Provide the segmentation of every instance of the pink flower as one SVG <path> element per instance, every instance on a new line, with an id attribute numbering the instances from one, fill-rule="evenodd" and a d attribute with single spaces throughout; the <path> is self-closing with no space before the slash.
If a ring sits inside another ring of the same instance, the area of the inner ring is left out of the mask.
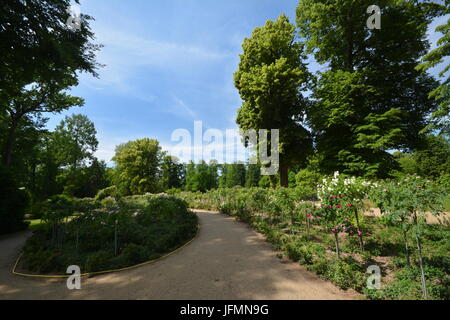
<path id="1" fill-rule="evenodd" d="M 362 232 L 360 231 L 358 231 L 358 235 L 361 236 L 362 234 Z"/>
<path id="2" fill-rule="evenodd" d="M 331 232 L 336 233 L 336 230 L 334 229 L 331 230 L 333 231 Z"/>
<path id="3" fill-rule="evenodd" d="M 348 207 L 351 207 L 353 205 L 350 203 L 349 202 Z"/>
<path id="4" fill-rule="evenodd" d="M 336 205 L 337 208 L 342 208 L 342 205 Z"/>

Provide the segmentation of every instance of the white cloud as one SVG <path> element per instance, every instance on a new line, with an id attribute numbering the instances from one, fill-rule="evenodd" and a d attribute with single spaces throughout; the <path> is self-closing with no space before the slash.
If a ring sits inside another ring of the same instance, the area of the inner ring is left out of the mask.
<path id="1" fill-rule="evenodd" d="M 203 47 L 188 45 L 172 42 L 164 42 L 142 37 L 130 32 L 115 30 L 117 29 L 100 25 L 94 29 L 98 43 L 105 45 L 98 54 L 97 60 L 106 66 L 99 71 L 100 79 L 96 79 L 86 75 L 82 79 L 84 84 L 94 89 L 99 90 L 105 87 L 113 87 L 123 94 L 136 95 L 135 84 L 131 82 L 136 75 L 143 70 L 154 68 L 160 68 L 165 71 L 175 71 L 179 73 L 189 68 L 204 66 L 206 64 L 210 62 L 216 62 L 229 56 L 219 52 L 215 52 Z"/>
<path id="2" fill-rule="evenodd" d="M 175 104 L 173 107 L 169 107 L 166 111 L 177 116 L 180 116 L 185 117 L 185 115 L 187 115 L 194 120 L 198 117 L 197 116 L 195 112 L 181 99 L 176 96 L 173 96 L 173 101 L 174 99 Z"/>

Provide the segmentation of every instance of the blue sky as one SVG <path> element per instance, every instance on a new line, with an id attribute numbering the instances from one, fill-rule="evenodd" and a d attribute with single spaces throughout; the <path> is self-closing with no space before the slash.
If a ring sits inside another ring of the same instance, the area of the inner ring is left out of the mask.
<path id="1" fill-rule="evenodd" d="M 107 66 L 100 70 L 100 78 L 96 79 L 88 75 L 80 75 L 80 85 L 72 90 L 73 94 L 85 98 L 85 107 L 71 109 L 59 115 L 51 115 L 48 127 L 52 130 L 66 114 L 79 113 L 87 115 L 95 124 L 99 141 L 98 157 L 109 162 L 114 153 L 115 146 L 130 140 L 146 137 L 158 139 L 166 150 L 172 145 L 171 135 L 174 130 L 184 128 L 194 133 L 194 120 L 202 120 L 204 128 L 231 129 L 236 128 L 235 120 L 236 112 L 242 102 L 233 84 L 233 74 L 237 69 L 243 39 L 250 36 L 253 29 L 264 24 L 268 20 L 274 20 L 284 12 L 294 23 L 297 0 L 136 0 L 129 1 L 109 0 L 81 0 L 81 12 L 92 16 L 97 20 L 90 23 L 98 42 L 105 46 L 98 54 L 98 61 Z M 430 38 L 436 42 L 438 35 L 430 32 Z M 312 63 L 312 70 L 317 70 L 317 64 Z M 442 22 L 442 17 L 435 25 Z"/>

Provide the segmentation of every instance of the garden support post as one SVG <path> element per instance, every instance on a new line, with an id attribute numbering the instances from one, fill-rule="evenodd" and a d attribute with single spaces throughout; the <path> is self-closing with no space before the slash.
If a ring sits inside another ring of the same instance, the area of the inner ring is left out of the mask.
<path id="1" fill-rule="evenodd" d="M 117 228 L 118 222 L 116 219 L 115 224 L 114 240 L 114 251 L 116 257 L 117 255 Z"/>
<path id="2" fill-rule="evenodd" d="M 363 253 L 364 251 L 364 244 L 362 234 L 358 234 L 360 246 L 360 249 Z M 357 208 L 354 208 L 354 211 L 356 219 L 358 231 L 360 231 L 360 227 L 359 220 L 358 212 Z"/>
<path id="3" fill-rule="evenodd" d="M 406 253 L 405 251 L 406 257 L 406 262 L 409 267 L 410 265 L 410 261 L 409 248 L 407 236 L 407 232 L 403 227 L 402 230 L 404 239 L 405 247 Z"/>
<path id="4" fill-rule="evenodd" d="M 425 277 L 423 264 L 422 253 L 421 243 L 419 235 L 416 235 L 417 245 L 418 248 L 419 262 L 421 273 L 421 280 L 423 295 L 425 299 L 428 299 L 428 295 Z"/>
<path id="5" fill-rule="evenodd" d="M 414 222 L 416 226 L 415 234 L 416 238 L 417 245 L 418 251 L 419 263 L 421 274 L 421 282 L 423 295 L 424 299 L 428 299 L 428 295 L 424 270 L 423 262 L 422 249 L 419 232 L 418 227 L 417 214 L 415 210 L 414 213 Z"/>
<path id="6" fill-rule="evenodd" d="M 305 213 L 306 220 L 307 232 L 307 236 L 309 239 L 310 224 L 310 223 L 307 213 Z"/>
<path id="7" fill-rule="evenodd" d="M 76 249 L 78 252 L 79 238 L 79 230 L 77 230 L 76 235 Z"/>
<path id="8" fill-rule="evenodd" d="M 334 234 L 335 236 L 336 252 L 337 259 L 340 259 L 340 253 L 339 244 L 338 233 L 337 230 Z"/>

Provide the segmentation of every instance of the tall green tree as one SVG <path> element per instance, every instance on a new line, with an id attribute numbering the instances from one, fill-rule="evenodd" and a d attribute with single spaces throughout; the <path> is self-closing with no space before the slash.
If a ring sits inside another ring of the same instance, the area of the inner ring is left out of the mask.
<path id="1" fill-rule="evenodd" d="M 56 161 L 62 166 L 71 166 L 75 168 L 82 166 L 85 161 L 92 160 L 94 159 L 94 154 L 98 147 L 98 141 L 96 137 L 96 131 L 94 123 L 86 116 L 81 114 L 73 114 L 73 115 L 65 117 L 55 129 L 53 133 L 53 142 Z"/>
<path id="2" fill-rule="evenodd" d="M 246 172 L 246 179 L 245 186 L 249 188 L 250 187 L 258 187 L 260 178 L 260 165 L 254 164 L 248 164 L 248 166 Z"/>
<path id="3" fill-rule="evenodd" d="M 217 187 L 218 166 L 216 162 L 212 162 L 208 165 L 203 159 L 199 164 L 195 164 L 191 161 L 187 166 L 186 179 L 186 184 L 185 188 L 187 191 L 200 192 L 205 192 L 212 189 Z"/>
<path id="4" fill-rule="evenodd" d="M 179 161 L 179 160 L 171 156 L 164 156 L 162 164 L 162 184 L 164 191 L 173 188 L 181 188 L 183 183 L 183 165 Z"/>
<path id="5" fill-rule="evenodd" d="M 450 129 L 449 119 L 450 109 L 450 75 L 448 74 L 450 70 L 450 64 L 443 65 L 443 69 L 440 71 L 439 76 L 444 78 L 440 86 L 430 93 L 430 97 L 436 99 L 439 103 L 439 108 L 432 114 L 432 123 L 425 129 L 435 129 L 439 130 L 441 134 L 450 135 Z M 432 50 L 422 59 L 423 63 L 418 66 L 417 70 L 422 71 L 426 71 L 433 67 L 437 66 L 444 62 L 444 58 L 450 56 L 450 17 L 446 23 L 437 27 L 435 32 L 443 34 L 442 36 L 437 42 L 437 48 Z M 443 13 L 450 14 L 450 0 L 445 0 L 446 8 Z"/>
<path id="6" fill-rule="evenodd" d="M 116 147 L 116 153 L 112 160 L 116 163 L 115 174 L 115 183 L 121 193 L 126 195 L 135 194 L 155 193 L 160 191 L 161 166 L 163 155 L 158 141 L 153 139 L 144 138 L 122 144 Z"/>
<path id="7" fill-rule="evenodd" d="M 305 41 L 307 53 L 313 54 L 318 62 L 324 65 L 325 71 L 320 73 L 320 78 L 313 92 L 314 103 L 308 113 L 308 121 L 315 134 L 318 151 L 321 155 L 321 169 L 326 173 L 338 170 L 351 174 L 375 177 L 387 177 L 397 163 L 388 150 L 393 149 L 416 149 L 420 144 L 421 138 L 420 133 L 427 124 L 427 116 L 436 109 L 437 103 L 428 98 L 428 93 L 436 87 L 437 83 L 430 75 L 421 73 L 415 70 L 420 58 L 428 51 L 429 44 L 426 38 L 427 27 L 434 18 L 442 12 L 442 7 L 437 4 L 403 0 L 380 0 L 377 4 L 381 7 L 382 19 L 381 30 L 369 30 L 365 24 L 369 16 L 365 10 L 374 3 L 368 0 L 357 1 L 349 0 L 301 0 L 297 10 L 297 23 L 300 35 Z"/>
<path id="8" fill-rule="evenodd" d="M 231 164 L 226 164 L 227 169 L 226 172 L 225 182 L 226 187 L 231 188 L 235 186 L 245 186 L 246 171 L 245 164 L 241 163 L 235 163 Z"/>
<path id="9" fill-rule="evenodd" d="M 296 35 L 295 26 L 291 24 L 285 15 L 281 15 L 276 21 L 267 21 L 265 25 L 254 30 L 251 38 L 245 38 L 243 45 L 243 52 L 240 56 L 239 70 L 234 74 L 235 85 L 239 92 L 243 103 L 238 112 L 237 123 L 242 130 L 280 129 L 279 149 L 280 159 L 280 182 L 283 187 L 288 185 L 288 168 L 304 159 L 312 151 L 312 141 L 309 133 L 301 124 L 308 104 L 307 99 L 300 93 L 307 89 L 309 75 L 304 60 L 302 45 L 296 41 Z"/>
<path id="10" fill-rule="evenodd" d="M 90 41 L 95 37 L 89 26 L 90 15 L 81 15 L 82 22 L 80 30 L 71 30 L 66 24 L 69 15 L 66 11 L 71 4 L 71 0 L 52 0 L 34 1 L 10 0 L 0 6 L 0 73 L 0 105 L 2 109 L 6 110 L 8 126 L 7 135 L 2 147 L 2 163 L 7 166 L 11 165 L 17 131 L 24 118 L 32 118 L 43 113 L 58 113 L 71 107 L 83 105 L 83 100 L 69 95 L 66 90 L 78 84 L 78 76 L 80 72 L 88 72 L 97 77 L 96 70 L 99 66 L 95 54 L 100 47 Z"/>

